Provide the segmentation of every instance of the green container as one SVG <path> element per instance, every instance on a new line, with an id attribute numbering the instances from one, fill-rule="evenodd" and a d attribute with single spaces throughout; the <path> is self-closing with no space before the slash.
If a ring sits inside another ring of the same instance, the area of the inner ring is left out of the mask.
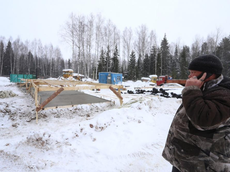
<path id="1" fill-rule="evenodd" d="M 28 74 L 10 74 L 10 82 L 20 83 L 25 82 L 20 80 L 22 79 L 36 79 L 36 75 Z"/>

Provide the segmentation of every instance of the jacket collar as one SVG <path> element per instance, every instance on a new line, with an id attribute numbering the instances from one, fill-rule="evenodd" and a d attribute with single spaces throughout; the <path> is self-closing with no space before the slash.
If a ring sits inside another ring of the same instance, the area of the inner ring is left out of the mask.
<path id="1" fill-rule="evenodd" d="M 209 89 L 218 85 L 223 79 L 223 75 L 220 75 L 218 78 L 211 80 L 205 83 L 204 82 L 203 91 Z"/>

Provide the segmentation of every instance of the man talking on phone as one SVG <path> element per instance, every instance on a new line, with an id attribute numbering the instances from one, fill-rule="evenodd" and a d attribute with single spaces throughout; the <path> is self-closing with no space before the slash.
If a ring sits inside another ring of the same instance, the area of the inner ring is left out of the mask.
<path id="1" fill-rule="evenodd" d="M 164 150 L 162 156 L 173 165 L 173 172 L 230 172 L 230 79 L 222 75 L 222 71 L 223 69 L 222 64 L 218 57 L 214 55 L 202 55 L 191 61 L 188 68 L 190 73 L 189 78 L 186 82 L 185 87 L 182 91 L 182 103 L 175 115 L 170 128 Z"/>

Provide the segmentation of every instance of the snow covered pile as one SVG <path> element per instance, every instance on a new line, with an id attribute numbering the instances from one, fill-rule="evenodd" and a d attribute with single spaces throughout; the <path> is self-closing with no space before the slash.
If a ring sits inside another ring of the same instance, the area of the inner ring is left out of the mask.
<path id="1" fill-rule="evenodd" d="M 5 98 L 14 97 L 18 95 L 16 94 L 11 91 L 0 91 L 0 98 Z"/>
<path id="2" fill-rule="evenodd" d="M 130 171 L 135 172 L 144 171 L 163 172 L 171 170 L 171 165 L 163 159 L 161 155 L 165 142 L 170 124 L 177 109 L 181 102 L 181 99 L 171 98 L 169 99 L 159 96 L 140 94 L 122 94 L 123 100 L 123 104 L 121 107 L 119 100 L 111 90 L 107 89 L 97 92 L 89 90 L 84 91 L 87 93 L 105 98 L 115 100 L 110 103 L 105 103 L 82 105 L 70 108 L 50 109 L 39 112 L 39 119 L 37 124 L 35 118 L 35 107 L 34 102 L 30 95 L 12 83 L 6 78 L 0 76 L 0 91 L 8 89 L 14 92 L 19 96 L 0 99 L 0 171 L 7 172 L 33 171 L 50 172 L 52 171 L 61 172 L 77 171 L 82 172 L 105 172 Z M 128 84 L 132 87 L 138 87 L 137 83 L 132 83 L 131 80 Z M 2 85 L 3 79 L 8 85 Z"/>

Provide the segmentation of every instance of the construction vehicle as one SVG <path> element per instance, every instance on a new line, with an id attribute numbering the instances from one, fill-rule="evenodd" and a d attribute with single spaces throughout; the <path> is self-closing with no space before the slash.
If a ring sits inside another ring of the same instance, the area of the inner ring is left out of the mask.
<path id="1" fill-rule="evenodd" d="M 66 78 L 73 78 L 73 70 L 71 69 L 63 69 L 63 77 Z"/>
<path id="2" fill-rule="evenodd" d="M 157 75 L 149 75 L 149 77 L 151 80 L 151 82 L 156 83 L 157 79 Z"/>
<path id="3" fill-rule="evenodd" d="M 173 78 L 167 75 L 162 75 L 164 76 L 159 76 L 156 82 L 157 86 L 160 86 L 164 84 L 165 83 L 176 83 L 180 84 L 184 86 L 186 82 L 186 79 L 171 79 Z"/>
<path id="4" fill-rule="evenodd" d="M 81 79 L 85 76 L 84 75 L 76 73 L 75 72 L 74 74 L 72 69 L 63 69 L 63 77 L 67 79 L 69 78 L 70 79 L 75 79 L 81 81 L 83 80 Z"/>

